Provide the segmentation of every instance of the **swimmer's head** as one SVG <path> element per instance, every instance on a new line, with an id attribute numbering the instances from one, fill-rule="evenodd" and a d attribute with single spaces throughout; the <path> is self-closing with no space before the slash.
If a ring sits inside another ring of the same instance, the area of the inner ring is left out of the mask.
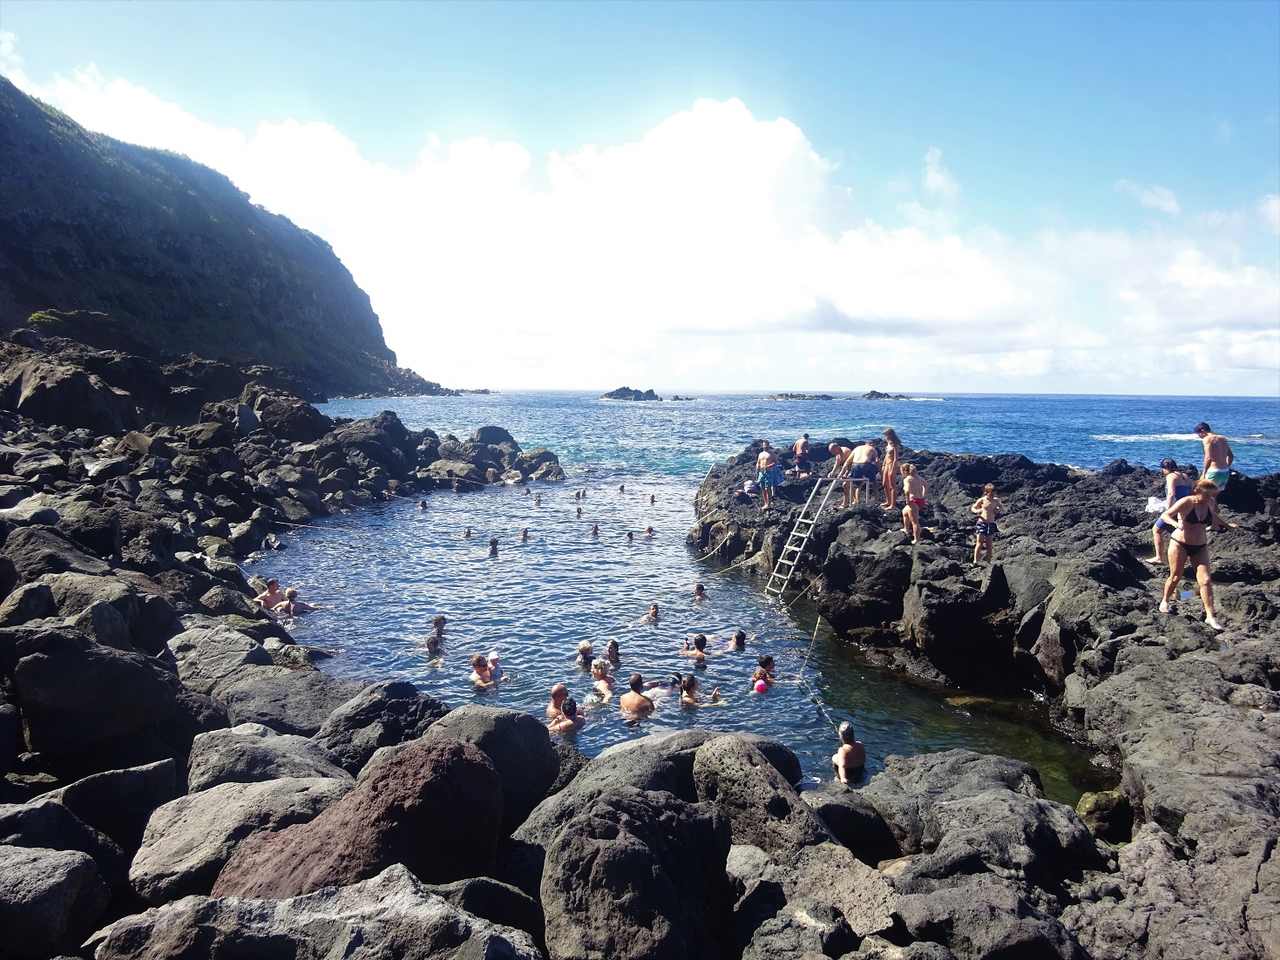
<path id="1" fill-rule="evenodd" d="M 500 657 L 498 651 L 490 651 L 487 658 L 487 662 L 492 666 L 496 666 L 500 662 Z"/>
<path id="2" fill-rule="evenodd" d="M 266 581 L 266 584 L 269 589 L 273 591 L 278 590 L 279 584 L 277 579 L 271 578 Z"/>
<path id="3" fill-rule="evenodd" d="M 602 679 L 606 677 L 608 673 L 608 665 L 606 661 L 602 659 L 595 659 L 591 665 L 591 672 L 593 677 L 597 679 Z"/>
<path id="4" fill-rule="evenodd" d="M 628 683 L 630 689 L 634 692 L 641 693 L 644 688 L 644 679 L 641 673 L 633 673 L 630 677 Z"/>
<path id="5" fill-rule="evenodd" d="M 615 657 L 619 654 L 619 645 L 616 639 L 610 639 L 607 644 L 606 649 L 606 656 Z"/>
<path id="6" fill-rule="evenodd" d="M 670 686 L 678 688 L 682 686 L 683 678 L 681 674 L 677 672 L 678 673 L 673 673 L 669 680 Z"/>
<path id="7" fill-rule="evenodd" d="M 853 745 L 856 741 L 855 732 L 850 722 L 846 721 L 840 724 L 838 728 L 838 735 L 842 744 L 846 744 Z"/>
<path id="8" fill-rule="evenodd" d="M 738 629 L 733 636 L 734 645 L 741 646 L 745 645 L 747 637 L 746 633 L 741 629 Z"/>
<path id="9" fill-rule="evenodd" d="M 567 697 L 568 693 L 567 686 L 563 683 L 556 683 L 551 689 L 550 694 L 551 698 L 554 703 L 560 703 Z"/>
<path id="10" fill-rule="evenodd" d="M 584 640 L 578 644 L 577 649 L 579 657 L 586 659 L 590 659 L 592 653 L 593 647 L 590 641 Z"/>
<path id="11" fill-rule="evenodd" d="M 697 684 L 697 677 L 691 674 L 684 677 L 681 686 L 682 692 L 686 694 L 691 695 L 696 692 Z"/>
<path id="12" fill-rule="evenodd" d="M 297 589 L 292 587 L 285 590 L 285 595 L 286 599 L 291 601 L 296 599 L 298 595 Z"/>
<path id="13" fill-rule="evenodd" d="M 561 707 L 563 715 L 571 720 L 576 718 L 578 710 L 577 704 L 574 698 L 568 696 L 564 701 Z"/>
<path id="14" fill-rule="evenodd" d="M 703 583 L 696 583 L 694 589 L 694 595 L 700 597 L 705 595 L 705 589 Z"/>
<path id="15" fill-rule="evenodd" d="M 774 668 L 774 658 L 768 654 L 762 655 L 758 658 L 758 664 L 760 668 L 770 671 Z"/>
<path id="16" fill-rule="evenodd" d="M 693 638 L 693 645 L 696 650 L 701 651 L 705 650 L 707 639 L 703 633 L 697 633 Z"/>
<path id="17" fill-rule="evenodd" d="M 472 656 L 471 661 L 474 670 L 478 672 L 482 670 L 488 670 L 489 668 L 488 662 L 484 655 L 478 653 Z"/>

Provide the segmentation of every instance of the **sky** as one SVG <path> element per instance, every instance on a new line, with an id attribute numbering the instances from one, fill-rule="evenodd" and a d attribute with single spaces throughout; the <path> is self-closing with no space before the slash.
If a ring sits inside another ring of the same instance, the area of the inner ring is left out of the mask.
<path id="1" fill-rule="evenodd" d="M 177 150 L 226 174 L 256 202 L 325 237 L 369 296 L 400 362 L 450 386 L 606 390 L 621 385 L 686 393 L 770 390 L 1280 395 L 1280 3 L 575 3 L 39 2 L 0 0 L 0 74 L 92 129 L 135 143 Z"/>

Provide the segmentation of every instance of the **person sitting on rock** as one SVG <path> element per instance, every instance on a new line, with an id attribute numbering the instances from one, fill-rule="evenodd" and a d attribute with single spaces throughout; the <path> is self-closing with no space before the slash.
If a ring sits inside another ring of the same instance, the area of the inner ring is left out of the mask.
<path id="1" fill-rule="evenodd" d="M 921 530 L 920 515 L 926 504 L 927 484 L 912 464 L 903 464 L 900 469 L 903 477 L 902 485 L 905 502 L 902 509 L 903 532 L 911 536 L 913 544 L 918 544 Z"/>
<path id="2" fill-rule="evenodd" d="M 286 594 L 281 590 L 277 579 L 271 578 L 266 581 L 266 590 L 253 599 L 258 604 L 265 610 L 270 611 L 286 601 Z"/>
<path id="3" fill-rule="evenodd" d="M 477 653 L 470 659 L 473 670 L 469 678 L 477 689 L 490 689 L 497 686 L 498 680 L 493 677 L 488 659 L 483 654 Z"/>
<path id="4" fill-rule="evenodd" d="M 563 683 L 555 683 L 550 691 L 550 698 L 545 711 L 548 719 L 554 720 L 561 716 L 562 712 L 563 704 L 568 696 L 568 691 L 567 686 Z"/>
<path id="5" fill-rule="evenodd" d="M 707 638 L 703 633 L 695 633 L 691 639 L 686 638 L 684 649 L 680 651 L 681 655 L 693 658 L 696 666 L 705 666 Z"/>
<path id="6" fill-rule="evenodd" d="M 643 676 L 639 673 L 634 673 L 630 676 L 628 684 L 630 690 L 620 698 L 619 705 L 622 711 L 636 717 L 642 717 L 651 713 L 654 708 L 653 700 L 644 693 L 646 686 Z"/>
<path id="7" fill-rule="evenodd" d="M 548 728 L 551 733 L 563 735 L 575 732 L 584 724 L 585 718 L 578 708 L 577 702 L 571 697 L 566 697 L 562 704 L 560 714 L 549 722 Z"/>
<path id="8" fill-rule="evenodd" d="M 284 591 L 285 600 L 273 608 L 273 612 L 282 617 L 287 618 L 295 617 L 303 613 L 322 609 L 317 606 L 298 599 L 298 590 L 291 587 Z"/>
<path id="9" fill-rule="evenodd" d="M 602 701 L 608 701 L 613 695 L 615 682 L 609 671 L 609 665 L 606 660 L 598 658 L 591 663 L 591 674 L 593 682 L 593 690 Z"/>
<path id="10" fill-rule="evenodd" d="M 712 705 L 717 705 L 721 703 L 720 693 L 718 687 L 714 688 L 711 694 L 709 702 L 705 703 L 699 700 L 697 692 L 698 686 L 697 676 L 691 674 L 684 677 L 681 686 L 681 705 L 685 707 L 698 707 Z"/>
<path id="11" fill-rule="evenodd" d="M 977 515 L 975 526 L 975 544 L 972 563 L 978 563 L 981 553 L 985 551 L 988 562 L 993 562 L 993 541 L 998 532 L 998 518 L 1004 513 L 1004 505 L 996 494 L 994 484 L 986 483 L 983 489 L 983 495 L 971 507 L 971 512 Z"/>
<path id="12" fill-rule="evenodd" d="M 576 660 L 579 667 L 585 670 L 589 670 L 593 660 L 593 647 L 590 641 L 584 640 L 577 645 L 577 655 Z"/>
<path id="13" fill-rule="evenodd" d="M 776 681 L 773 674 L 775 667 L 774 658 L 768 654 L 759 656 L 758 665 L 751 677 L 752 690 L 757 693 L 763 693 L 768 692 Z"/>
<path id="14" fill-rule="evenodd" d="M 859 772 L 865 767 L 865 746 L 856 739 L 852 724 L 846 720 L 839 725 L 838 730 L 840 745 L 831 759 L 836 775 L 840 782 L 847 785 L 851 782 L 851 775 Z"/>

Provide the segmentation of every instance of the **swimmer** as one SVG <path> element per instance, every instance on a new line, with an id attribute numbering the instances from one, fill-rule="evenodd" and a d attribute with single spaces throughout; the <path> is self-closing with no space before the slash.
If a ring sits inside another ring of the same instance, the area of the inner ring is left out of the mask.
<path id="1" fill-rule="evenodd" d="M 527 485 L 523 488 L 523 496 L 527 497 L 531 495 L 531 491 Z"/>
<path id="2" fill-rule="evenodd" d="M 534 506 L 540 506 L 542 501 L 542 497 L 540 493 L 534 496 Z"/>
<path id="3" fill-rule="evenodd" d="M 656 495 L 651 494 L 650 499 L 650 505 L 656 505 Z"/>
<path id="4" fill-rule="evenodd" d="M 489 544 L 489 551 L 488 556 L 491 558 L 498 558 L 498 550 L 499 542 L 496 537 L 491 537 Z"/>
<path id="5" fill-rule="evenodd" d="M 292 587 L 285 590 L 285 601 L 275 607 L 273 612 L 282 617 L 295 617 L 303 613 L 321 609 L 320 607 L 307 603 L 298 599 L 298 591 Z"/>
<path id="6" fill-rule="evenodd" d="M 628 680 L 629 691 L 620 697 L 619 704 L 621 710 L 636 717 L 644 717 L 654 710 L 654 701 L 644 693 L 645 685 L 643 676 L 639 673 L 633 673 Z"/>
<path id="7" fill-rule="evenodd" d="M 625 484 L 620 484 L 619 489 L 619 493 L 621 494 L 625 493 Z"/>
<path id="8" fill-rule="evenodd" d="M 704 585 L 701 583 L 696 583 L 693 592 L 693 598 L 694 602 L 701 602 L 707 600 L 707 597 Z"/>
<path id="9" fill-rule="evenodd" d="M 681 689 L 683 681 L 683 675 L 676 671 L 666 680 L 647 681 L 644 686 L 653 692 L 649 696 L 655 700 L 661 699 L 673 693 L 678 694 Z"/>
<path id="10" fill-rule="evenodd" d="M 521 540 L 522 542 L 527 543 L 529 540 L 529 530 L 527 527 L 522 529 Z"/>
<path id="11" fill-rule="evenodd" d="M 847 785 L 850 781 L 850 774 L 860 771 L 865 767 L 865 747 L 855 736 L 852 724 L 846 721 L 840 724 L 838 730 L 840 745 L 831 759 L 838 781 Z"/>
<path id="12" fill-rule="evenodd" d="M 591 665 L 591 674 L 593 681 L 593 689 L 601 700 L 608 700 L 612 697 L 614 690 L 614 680 L 609 673 L 609 663 L 603 659 L 595 659 Z"/>
<path id="13" fill-rule="evenodd" d="M 646 539 L 653 539 L 655 535 L 654 527 L 648 526 L 645 531 L 645 535 Z"/>
<path id="14" fill-rule="evenodd" d="M 627 540 L 628 544 L 632 544 L 634 541 L 634 535 L 632 531 L 628 531 L 626 535 Z"/>
<path id="15" fill-rule="evenodd" d="M 574 492 L 575 501 L 577 501 L 581 499 L 581 494 L 578 490 Z"/>
<path id="16" fill-rule="evenodd" d="M 581 496 L 584 501 L 587 497 L 587 491 L 584 487 L 581 491 Z"/>
<path id="17" fill-rule="evenodd" d="M 711 694 L 709 703 L 704 703 L 699 700 L 697 695 L 698 681 L 695 675 L 687 675 L 683 680 L 681 687 L 681 705 L 687 707 L 697 707 L 720 703 L 720 693 L 718 687 L 714 688 Z"/>
<path id="18" fill-rule="evenodd" d="M 263 609 L 269 611 L 286 601 L 285 593 L 281 591 L 278 580 L 272 577 L 266 581 L 266 590 L 254 598 L 254 602 L 260 605 Z"/>
<path id="19" fill-rule="evenodd" d="M 599 527 L 598 523 L 593 525 L 590 534 L 592 538 L 599 538 Z"/>
<path id="20" fill-rule="evenodd" d="M 438 615 L 433 618 L 432 624 L 435 638 L 438 640 L 443 640 L 447 621 L 445 615 Z"/>
<path id="21" fill-rule="evenodd" d="M 468 526 L 464 529 L 463 538 L 466 539 L 470 539 L 472 536 L 472 530 L 470 526 Z"/>
<path id="22" fill-rule="evenodd" d="M 562 707 L 564 702 L 568 696 L 568 691 L 567 686 L 563 683 L 557 683 L 550 689 L 550 698 L 545 711 L 548 718 L 553 720 L 559 717 L 562 712 Z"/>
<path id="23" fill-rule="evenodd" d="M 696 665 L 705 665 L 707 637 L 701 633 L 693 635 L 692 640 L 686 639 L 684 649 L 680 651 L 682 656 L 694 658 Z"/>
<path id="24" fill-rule="evenodd" d="M 748 638 L 746 632 L 738 628 L 728 642 L 728 649 L 733 651 L 740 652 L 745 650 L 746 643 Z"/>
<path id="25" fill-rule="evenodd" d="M 593 658 L 593 647 L 590 641 L 584 640 L 577 645 L 577 663 L 580 668 L 585 669 L 590 669 Z"/>
<path id="26" fill-rule="evenodd" d="M 428 505 L 426 500 L 420 500 L 418 503 L 418 507 L 419 511 L 423 511 L 427 510 Z"/>
<path id="27" fill-rule="evenodd" d="M 437 657 L 441 652 L 441 639 L 439 635 L 433 633 L 428 635 L 426 639 L 426 644 L 427 652 L 433 656 Z M 433 662 L 437 665 L 440 663 L 439 658 Z"/>
<path id="28" fill-rule="evenodd" d="M 646 615 L 642 618 L 640 622 L 650 622 L 655 623 L 659 622 L 659 607 L 657 603 L 652 603 Z"/>
<path id="29" fill-rule="evenodd" d="M 455 478 L 452 482 L 452 488 L 455 493 L 460 494 L 461 492 L 461 486 L 459 478 Z"/>
<path id="30" fill-rule="evenodd" d="M 605 657 L 616 666 L 620 660 L 620 651 L 617 639 L 610 639 L 607 644 Z"/>
<path id="31" fill-rule="evenodd" d="M 491 678 L 495 681 L 501 681 L 506 677 L 500 663 L 500 657 L 498 651 L 491 651 L 486 658 L 490 669 Z"/>
<path id="32" fill-rule="evenodd" d="M 563 702 L 559 716 L 551 720 L 548 726 L 550 733 L 563 735 L 575 732 L 585 723 L 585 717 L 579 712 L 577 702 L 572 697 L 566 697 Z"/>
<path id="33" fill-rule="evenodd" d="M 773 674 L 775 667 L 774 658 L 769 655 L 761 655 L 758 660 L 758 665 L 751 677 L 751 682 L 753 690 L 758 693 L 767 692 L 775 682 Z"/>
<path id="34" fill-rule="evenodd" d="M 470 680 L 477 689 L 490 689 L 497 686 L 498 680 L 492 674 L 488 659 L 482 654 L 477 653 L 470 659 L 473 670 L 470 676 Z"/>
<path id="35" fill-rule="evenodd" d="M 578 519 L 582 519 L 583 511 L 580 505 L 576 510 L 576 514 Z"/>

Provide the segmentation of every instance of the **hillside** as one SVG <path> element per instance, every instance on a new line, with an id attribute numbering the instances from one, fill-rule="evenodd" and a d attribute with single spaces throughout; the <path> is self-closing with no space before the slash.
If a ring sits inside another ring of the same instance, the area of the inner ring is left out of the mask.
<path id="1" fill-rule="evenodd" d="M 368 299 L 325 240 L 254 204 L 224 176 L 181 155 L 134 146 L 85 130 L 65 115 L 29 97 L 0 76 L 0 333 L 22 325 L 32 313 L 48 309 L 91 311 L 111 318 L 101 331 L 67 331 L 74 337 L 165 359 L 196 350 L 203 357 L 235 363 L 266 363 L 287 369 L 321 393 L 436 393 L 444 390 L 397 366 Z"/>

